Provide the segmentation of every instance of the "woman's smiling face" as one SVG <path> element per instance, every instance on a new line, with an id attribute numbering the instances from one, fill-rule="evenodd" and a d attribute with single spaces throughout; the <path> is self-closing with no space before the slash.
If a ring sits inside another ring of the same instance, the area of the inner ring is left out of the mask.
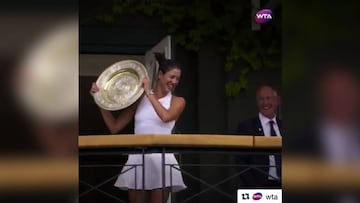
<path id="1" fill-rule="evenodd" d="M 159 85 L 167 92 L 173 91 L 178 84 L 181 76 L 181 71 L 179 68 L 175 67 L 165 73 L 162 73 L 160 70 L 159 77 Z"/>

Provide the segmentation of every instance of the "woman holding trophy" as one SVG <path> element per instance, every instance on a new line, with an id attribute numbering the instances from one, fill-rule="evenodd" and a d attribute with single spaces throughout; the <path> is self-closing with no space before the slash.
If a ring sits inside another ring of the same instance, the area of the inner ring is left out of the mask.
<path id="1" fill-rule="evenodd" d="M 177 119 L 179 118 L 185 107 L 185 99 L 172 94 L 172 92 L 179 83 L 181 72 L 180 65 L 173 60 L 165 59 L 164 55 L 156 54 L 155 57 L 159 64 L 159 69 L 157 77 L 157 81 L 154 89 L 151 89 L 151 82 L 148 77 L 144 77 L 142 81 L 142 87 L 144 92 L 138 100 L 130 106 L 124 109 L 116 119 L 109 110 L 100 108 L 103 119 L 112 134 L 119 132 L 135 117 L 134 132 L 134 137 L 138 134 L 163 134 L 170 135 Z M 180 171 L 175 169 L 170 172 L 170 166 L 165 166 L 165 179 L 166 191 L 163 191 L 162 176 L 162 166 L 161 153 L 145 154 L 145 170 L 144 185 L 142 182 L 143 178 L 142 170 L 142 166 L 132 167 L 127 165 L 141 165 L 144 157 L 140 154 L 130 154 L 122 171 L 114 185 L 123 190 L 128 190 L 130 203 L 141 203 L 143 188 L 145 191 L 146 202 L 153 203 L 158 203 L 163 202 L 163 192 L 165 192 L 166 201 L 170 192 L 176 192 L 186 188 Z M 178 164 L 173 153 L 165 153 L 165 164 L 173 164 L 176 168 Z M 91 94 L 99 93 L 99 87 L 94 82 L 90 90 Z"/>

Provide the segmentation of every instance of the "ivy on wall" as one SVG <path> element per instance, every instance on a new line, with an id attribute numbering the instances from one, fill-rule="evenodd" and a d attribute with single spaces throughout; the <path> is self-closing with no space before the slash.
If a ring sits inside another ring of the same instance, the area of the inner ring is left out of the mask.
<path id="1" fill-rule="evenodd" d="M 125 15 L 142 15 L 160 18 L 170 34 L 175 38 L 176 43 L 190 51 L 199 51 L 204 42 L 211 42 L 216 45 L 217 50 L 225 57 L 224 71 L 238 74 L 237 78 L 228 80 L 225 85 L 226 95 L 232 97 L 238 95 L 241 90 L 247 89 L 248 85 L 247 77 L 249 73 L 263 69 L 270 68 L 280 68 L 280 20 L 263 25 L 261 31 L 255 31 L 251 30 L 251 0 L 229 0 L 225 1 L 221 0 L 204 1 L 198 0 L 158 1 L 142 0 L 144 1 L 121 0 L 113 0 L 112 5 L 112 10 L 103 13 L 95 18 L 101 21 L 112 25 L 118 16 Z"/>

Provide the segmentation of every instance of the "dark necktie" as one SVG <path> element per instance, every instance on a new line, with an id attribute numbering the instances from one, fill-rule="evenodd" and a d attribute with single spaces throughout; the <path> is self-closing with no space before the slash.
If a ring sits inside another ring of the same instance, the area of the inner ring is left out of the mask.
<path id="1" fill-rule="evenodd" d="M 277 136 L 277 135 L 274 129 L 274 123 L 276 123 L 272 120 L 268 122 L 270 123 L 270 135 L 273 136 Z"/>

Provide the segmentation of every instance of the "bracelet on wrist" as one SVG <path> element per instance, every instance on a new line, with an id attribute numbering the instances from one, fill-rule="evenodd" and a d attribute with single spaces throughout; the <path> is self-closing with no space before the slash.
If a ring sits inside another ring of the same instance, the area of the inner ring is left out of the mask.
<path id="1" fill-rule="evenodd" d="M 145 92 L 147 96 L 155 94 L 154 93 L 152 89 L 148 90 L 145 90 Z"/>

